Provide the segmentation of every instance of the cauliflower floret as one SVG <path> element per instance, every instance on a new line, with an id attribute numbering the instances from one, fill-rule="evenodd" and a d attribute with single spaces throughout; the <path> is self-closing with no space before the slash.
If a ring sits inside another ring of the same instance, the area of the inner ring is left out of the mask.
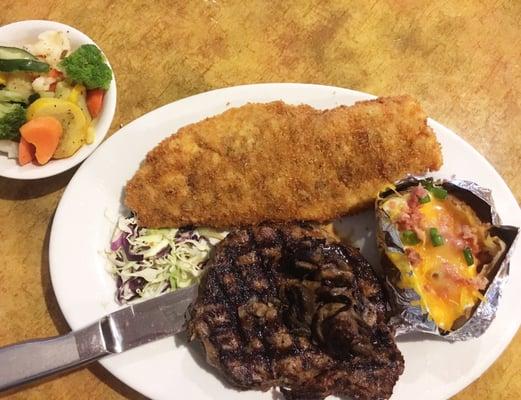
<path id="1" fill-rule="evenodd" d="M 23 96 L 27 97 L 31 95 L 33 91 L 31 83 L 32 82 L 30 74 L 22 72 L 14 72 L 9 74 L 7 80 L 6 85 L 6 89 L 11 91 L 16 92 Z"/>
<path id="2" fill-rule="evenodd" d="M 71 52 L 71 46 L 69 40 L 64 32 L 54 31 L 47 31 L 40 34 L 36 43 L 31 45 L 25 45 L 24 49 L 39 58 L 48 63 L 51 67 L 56 68 L 59 62 Z"/>
<path id="3" fill-rule="evenodd" d="M 8 158 L 17 158 L 18 156 L 18 143 L 14 141 L 10 140 L 0 140 L 0 153 L 6 153 Z"/>
<path id="4" fill-rule="evenodd" d="M 46 77 L 42 76 L 37 78 L 32 82 L 32 87 L 35 92 L 43 92 L 48 91 L 50 90 L 50 86 L 57 81 L 57 79 L 52 77 Z"/>

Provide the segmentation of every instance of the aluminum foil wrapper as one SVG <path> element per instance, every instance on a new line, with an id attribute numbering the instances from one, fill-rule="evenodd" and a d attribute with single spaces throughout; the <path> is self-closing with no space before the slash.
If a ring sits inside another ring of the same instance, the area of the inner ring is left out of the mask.
<path id="1" fill-rule="evenodd" d="M 440 330 L 419 305 L 419 295 L 412 289 L 403 289 L 398 286 L 400 273 L 385 255 L 384 250 L 404 252 L 399 233 L 388 216 L 380 207 L 384 200 L 395 193 L 392 189 L 382 192 L 376 202 L 377 234 L 377 243 L 382 256 L 382 266 L 386 288 L 388 292 L 392 309 L 390 322 L 396 330 L 396 335 L 421 332 L 438 336 L 449 341 L 460 341 L 478 337 L 485 332 L 495 317 L 502 291 L 508 279 L 510 256 L 520 228 L 509 226 L 501 225 L 500 218 L 495 209 L 490 190 L 483 188 L 474 182 L 453 179 L 433 181 L 435 185 L 441 186 L 453 195 L 471 207 L 483 222 L 489 222 L 492 226 L 490 231 L 493 236 L 498 236 L 506 245 L 503 254 L 488 277 L 490 283 L 484 293 L 485 300 L 478 303 L 472 311 L 469 318 L 458 328 L 449 332 Z M 420 178 L 410 177 L 396 183 L 395 191 L 399 192 L 416 185 L 420 182 Z"/>

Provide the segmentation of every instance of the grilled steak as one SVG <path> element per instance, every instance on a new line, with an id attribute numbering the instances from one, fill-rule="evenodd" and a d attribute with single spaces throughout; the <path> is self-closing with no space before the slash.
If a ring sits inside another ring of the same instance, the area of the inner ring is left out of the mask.
<path id="1" fill-rule="evenodd" d="M 214 255 L 207 265 L 207 273 L 201 284 L 198 298 L 191 312 L 189 331 L 192 339 L 200 339 L 206 351 L 208 362 L 222 371 L 230 382 L 240 388 L 266 390 L 277 385 L 288 399 L 321 399 L 329 395 L 347 395 L 354 399 L 388 399 L 403 368 L 403 358 L 394 341 L 392 331 L 385 323 L 386 304 L 383 290 L 371 267 L 356 249 L 347 247 L 331 239 L 322 231 L 305 224 L 293 225 L 266 225 L 232 231 L 217 247 Z"/>

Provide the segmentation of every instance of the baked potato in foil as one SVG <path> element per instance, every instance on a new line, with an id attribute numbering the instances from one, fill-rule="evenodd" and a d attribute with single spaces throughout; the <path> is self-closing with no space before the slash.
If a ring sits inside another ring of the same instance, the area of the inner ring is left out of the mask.
<path id="1" fill-rule="evenodd" d="M 472 182 L 456 180 L 417 179 L 411 177 L 399 182 L 391 188 L 387 188 L 379 194 L 376 201 L 377 235 L 377 244 L 382 257 L 382 268 L 392 308 L 391 322 L 399 333 L 422 332 L 438 335 L 450 340 L 464 340 L 481 335 L 491 323 L 495 315 L 502 289 L 508 277 L 509 254 L 520 228 L 500 225 L 499 217 L 494 208 L 490 191 Z"/>

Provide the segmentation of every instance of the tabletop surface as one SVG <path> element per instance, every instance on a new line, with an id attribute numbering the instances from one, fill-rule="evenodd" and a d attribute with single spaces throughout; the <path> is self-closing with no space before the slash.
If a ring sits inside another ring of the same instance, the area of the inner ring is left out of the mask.
<path id="1" fill-rule="evenodd" d="M 0 25 L 24 19 L 48 19 L 66 23 L 86 33 L 104 50 L 114 68 L 118 85 L 118 106 L 110 133 L 145 113 L 183 97 L 217 88 L 257 82 L 305 82 L 339 86 L 381 95 L 408 93 L 419 99 L 430 116 L 451 128 L 469 142 L 491 162 L 507 182 L 519 202 L 521 198 L 521 141 L 518 136 L 521 123 L 521 1 L 501 1 L 452 0 L 440 2 L 418 2 L 413 0 L 339 1 L 301 1 L 287 2 L 199 0 L 195 1 L 155 1 L 151 2 L 58 0 L 52 1 L 2 0 Z M 55 177 L 31 182 L 16 181 L 0 178 L 0 254 L 4 260 L 0 269 L 0 346 L 13 342 L 65 333 L 69 330 L 55 299 L 49 277 L 48 248 L 52 217 L 65 187 L 76 169 Z M 78 398 L 101 399 L 144 399 L 97 365 L 0 396 L 12 399 L 65 399 Z M 485 374 L 453 399 L 521 399 L 521 335 L 519 331 L 507 350 Z"/>

